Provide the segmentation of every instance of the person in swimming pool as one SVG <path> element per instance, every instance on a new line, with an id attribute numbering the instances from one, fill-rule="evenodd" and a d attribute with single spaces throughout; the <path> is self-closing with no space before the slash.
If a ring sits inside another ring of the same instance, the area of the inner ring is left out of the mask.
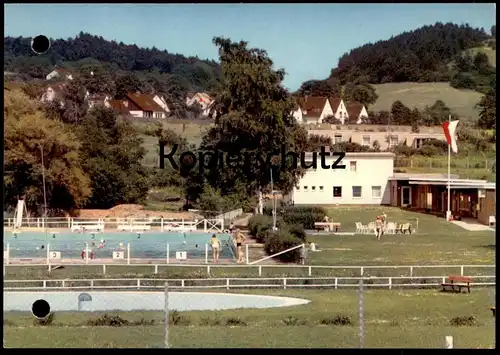
<path id="1" fill-rule="evenodd" d="M 238 257 L 237 262 L 239 264 L 244 262 L 244 258 L 243 247 L 242 248 L 243 243 L 246 239 L 246 238 L 240 231 L 240 229 L 236 229 L 235 235 L 234 237 L 236 242 L 237 250 Z"/>
<path id="2" fill-rule="evenodd" d="M 210 244 L 212 248 L 213 256 L 213 261 L 214 263 L 218 263 L 219 262 L 220 246 L 220 242 L 215 234 L 213 234 L 211 240 L 210 239 Z"/>

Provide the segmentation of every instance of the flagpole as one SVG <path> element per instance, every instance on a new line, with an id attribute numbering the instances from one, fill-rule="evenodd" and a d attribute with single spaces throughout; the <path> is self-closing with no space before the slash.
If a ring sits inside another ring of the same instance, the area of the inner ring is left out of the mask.
<path id="1" fill-rule="evenodd" d="M 446 215 L 447 221 L 450 221 L 451 215 L 451 144 L 448 144 L 448 181 L 447 188 L 448 192 L 447 205 L 447 211 Z M 449 115 L 449 122 L 451 122 L 451 115 Z"/>

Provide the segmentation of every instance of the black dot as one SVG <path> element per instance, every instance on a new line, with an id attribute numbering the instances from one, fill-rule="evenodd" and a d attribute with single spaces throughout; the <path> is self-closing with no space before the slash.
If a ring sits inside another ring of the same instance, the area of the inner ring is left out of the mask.
<path id="1" fill-rule="evenodd" d="M 50 306 L 48 302 L 42 299 L 37 299 L 32 305 L 32 311 L 33 315 L 39 318 L 44 318 L 49 315 L 50 311 Z"/>
<path id="2" fill-rule="evenodd" d="M 37 54 L 42 54 L 48 51 L 50 47 L 50 42 L 48 38 L 43 35 L 39 35 L 33 38 L 31 46 L 32 46 L 32 50 Z"/>

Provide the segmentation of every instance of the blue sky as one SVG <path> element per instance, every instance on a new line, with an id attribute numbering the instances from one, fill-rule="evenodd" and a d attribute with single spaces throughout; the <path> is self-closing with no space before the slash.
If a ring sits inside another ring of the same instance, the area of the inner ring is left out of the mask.
<path id="1" fill-rule="evenodd" d="M 5 5 L 5 36 L 33 36 L 41 34 L 54 38 L 64 38 L 73 37 L 81 31 L 87 32 L 130 44 L 134 43 L 142 47 L 156 47 L 170 52 L 197 56 L 204 58 L 217 59 L 217 52 L 211 41 L 213 36 L 221 35 L 237 40 L 247 40 L 251 46 L 266 49 L 277 67 L 284 68 L 287 73 L 284 85 L 295 91 L 304 80 L 328 78 L 331 68 L 336 67 L 339 57 L 349 50 L 366 43 L 388 38 L 401 32 L 437 22 L 468 23 L 475 27 L 483 27 L 488 31 L 495 22 L 495 11 L 492 4 L 261 4 L 135 5 L 131 4 L 103 5 L 94 4 L 84 5 L 10 5 Z"/>

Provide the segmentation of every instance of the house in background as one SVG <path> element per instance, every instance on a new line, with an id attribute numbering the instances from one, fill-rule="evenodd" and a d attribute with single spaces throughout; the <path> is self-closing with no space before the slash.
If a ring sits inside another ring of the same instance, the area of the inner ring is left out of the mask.
<path id="1" fill-rule="evenodd" d="M 165 106 L 168 110 L 168 107 L 163 99 L 156 95 L 152 95 L 139 93 L 129 93 L 117 100 L 109 100 L 106 106 L 112 108 L 118 112 L 140 118 L 152 118 L 163 119 L 167 117 L 168 112 L 164 108 Z"/>
<path id="2" fill-rule="evenodd" d="M 42 94 L 41 101 L 45 103 L 54 101 L 54 100 L 58 99 L 61 101 L 61 105 L 64 105 L 63 98 L 63 92 L 67 84 L 63 83 L 58 83 L 51 85 L 47 86 L 46 91 Z M 85 99 L 89 99 L 90 98 L 90 94 L 87 89 L 85 95 Z"/>
<path id="3" fill-rule="evenodd" d="M 321 169 L 321 157 L 317 154 L 317 165 L 316 169 L 309 168 L 288 197 L 296 205 L 334 205 L 338 204 L 363 205 L 378 205 L 390 203 L 389 178 L 394 174 L 394 154 L 386 152 L 375 153 L 371 152 L 359 152 L 353 153 L 347 152 L 341 164 L 345 165 L 345 169 Z M 337 156 L 332 156 L 325 159 L 328 166 L 337 160 Z M 310 153 L 305 159 L 308 166 L 312 161 L 313 157 Z"/>
<path id="4" fill-rule="evenodd" d="M 346 106 L 348 120 L 343 123 L 358 124 L 359 124 L 363 123 L 364 119 L 368 118 L 368 114 L 366 109 L 364 105 L 360 103 L 347 103 Z"/>
<path id="5" fill-rule="evenodd" d="M 110 101 L 108 100 L 111 100 L 111 97 L 105 94 L 91 94 L 93 95 L 89 95 L 88 101 L 89 109 L 90 109 L 97 105 L 106 106 L 106 103 Z"/>
<path id="6" fill-rule="evenodd" d="M 205 118 L 209 116 L 214 100 L 212 97 L 205 92 L 200 92 L 202 93 L 189 93 L 186 98 L 186 106 L 190 107 L 194 105 L 194 104 L 198 104 L 200 106 L 201 110 L 201 116 Z"/>
<path id="7" fill-rule="evenodd" d="M 64 68 L 57 68 L 51 72 L 46 76 L 46 80 L 49 80 L 57 78 L 63 78 L 69 80 L 73 80 L 73 75 L 68 69 Z"/>
<path id="8" fill-rule="evenodd" d="M 292 113 L 298 122 L 301 122 L 307 124 L 322 124 L 327 118 L 332 117 L 336 118 L 343 124 L 345 123 L 348 117 L 348 112 L 342 99 L 338 98 L 330 98 L 318 96 L 306 96 L 297 98 L 298 107 L 297 110 Z"/>

